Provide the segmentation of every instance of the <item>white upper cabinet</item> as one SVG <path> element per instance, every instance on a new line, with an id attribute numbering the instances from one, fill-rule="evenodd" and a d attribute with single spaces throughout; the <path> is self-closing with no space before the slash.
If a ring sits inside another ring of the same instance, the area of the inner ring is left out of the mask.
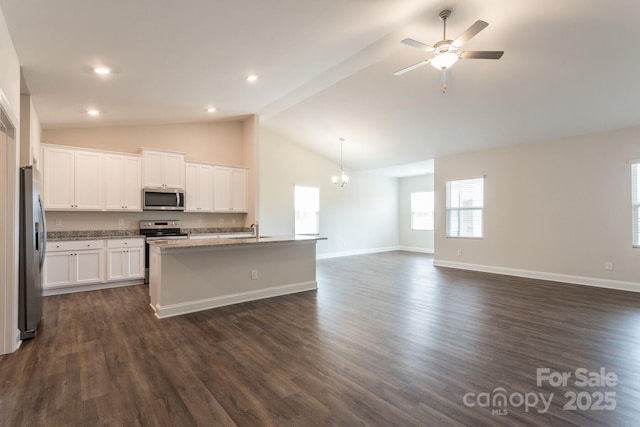
<path id="1" fill-rule="evenodd" d="M 212 197 L 213 199 L 213 166 L 211 165 L 196 163 L 185 163 L 185 174 L 186 178 L 185 182 L 186 200 L 186 204 L 185 211 L 192 212 L 211 212 L 213 209 Z"/>
<path id="2" fill-rule="evenodd" d="M 143 186 L 155 188 L 176 188 L 180 189 L 184 188 L 184 154 L 151 150 L 143 150 Z"/>
<path id="3" fill-rule="evenodd" d="M 101 184 L 102 172 L 102 153 L 98 152 L 48 147 L 43 147 L 44 166 L 43 170 L 44 196 L 44 203 L 45 209 L 54 210 L 100 210 L 104 209 Z"/>
<path id="4" fill-rule="evenodd" d="M 132 155 L 123 155 L 112 153 L 105 153 L 104 158 L 104 170 L 105 202 L 107 210 L 120 210 L 139 211 L 142 209 L 141 202 L 141 157 Z"/>
<path id="5" fill-rule="evenodd" d="M 247 169 L 222 166 L 214 166 L 214 211 L 219 212 L 235 212 L 242 213 L 247 212 Z"/>

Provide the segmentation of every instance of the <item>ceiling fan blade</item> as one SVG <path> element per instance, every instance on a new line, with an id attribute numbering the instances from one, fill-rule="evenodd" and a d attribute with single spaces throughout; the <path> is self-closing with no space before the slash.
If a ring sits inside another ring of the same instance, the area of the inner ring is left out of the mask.
<path id="1" fill-rule="evenodd" d="M 481 31 L 489 25 L 486 21 L 478 20 L 456 39 L 453 41 L 452 45 L 456 47 L 460 47 Z"/>
<path id="2" fill-rule="evenodd" d="M 460 57 L 466 59 L 499 59 L 503 56 L 504 52 L 502 51 L 465 51 L 460 54 Z"/>
<path id="3" fill-rule="evenodd" d="M 431 59 L 428 59 L 415 64 L 397 71 L 394 74 L 394 76 L 398 76 L 415 69 L 425 65 L 429 63 Z"/>
<path id="4" fill-rule="evenodd" d="M 433 52 L 435 49 L 434 47 L 430 46 L 416 40 L 410 38 L 406 38 L 401 41 L 403 43 L 410 46 L 429 52 Z"/>

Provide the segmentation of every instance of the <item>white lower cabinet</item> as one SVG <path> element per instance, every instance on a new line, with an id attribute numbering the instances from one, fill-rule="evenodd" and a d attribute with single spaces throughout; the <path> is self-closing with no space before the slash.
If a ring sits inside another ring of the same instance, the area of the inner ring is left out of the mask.
<path id="1" fill-rule="evenodd" d="M 43 289 L 55 288 L 93 283 L 101 283 L 104 279 L 104 240 L 87 240 L 85 241 L 66 241 L 47 243 L 47 251 L 44 266 Z"/>
<path id="2" fill-rule="evenodd" d="M 144 239 L 119 239 L 107 240 L 107 281 L 117 281 L 144 278 Z"/>
<path id="3" fill-rule="evenodd" d="M 43 272 L 43 286 L 44 290 L 51 289 L 96 284 L 107 282 L 134 280 L 144 278 L 145 247 L 144 239 L 140 238 L 124 239 L 66 241 L 48 242 Z"/>

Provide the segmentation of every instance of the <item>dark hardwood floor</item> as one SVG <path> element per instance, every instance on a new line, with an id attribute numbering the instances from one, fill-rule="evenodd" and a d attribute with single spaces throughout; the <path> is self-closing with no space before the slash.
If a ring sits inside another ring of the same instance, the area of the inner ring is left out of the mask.
<path id="1" fill-rule="evenodd" d="M 161 320 L 155 318 L 148 304 L 147 287 L 141 286 L 46 297 L 43 327 L 36 339 L 25 342 L 17 353 L 0 357 L 0 422 L 1 426 L 120 425 L 187 426 L 281 426 L 370 425 L 374 426 L 521 425 L 637 426 L 640 422 L 640 294 L 432 267 L 431 256 L 404 252 L 393 252 L 317 261 L 319 290 L 242 304 Z M 614 384 L 591 387 L 575 383 L 577 368 L 593 373 L 603 369 L 618 376 Z M 558 371 L 572 373 L 566 385 L 536 384 L 537 368 L 548 368 L 553 379 Z M 567 410 L 573 392 L 577 410 Z M 541 399 L 552 399 L 547 411 Z"/>

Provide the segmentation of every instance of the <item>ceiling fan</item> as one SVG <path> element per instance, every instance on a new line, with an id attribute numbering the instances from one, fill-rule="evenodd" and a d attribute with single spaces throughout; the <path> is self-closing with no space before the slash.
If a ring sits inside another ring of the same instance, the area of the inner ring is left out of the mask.
<path id="1" fill-rule="evenodd" d="M 413 70 L 429 63 L 435 68 L 443 71 L 443 93 L 446 93 L 445 75 L 446 71 L 460 59 L 500 59 L 504 53 L 503 51 L 463 51 L 461 48 L 464 44 L 489 25 L 486 21 L 478 20 L 456 39 L 452 40 L 447 39 L 446 34 L 446 24 L 447 20 L 451 15 L 451 10 L 447 9 L 441 11 L 439 16 L 443 23 L 443 39 L 435 44 L 434 46 L 430 46 L 416 40 L 409 38 L 402 40 L 402 43 L 422 50 L 431 54 L 431 57 L 422 61 L 402 69 L 395 72 L 394 75 L 398 76 Z"/>

